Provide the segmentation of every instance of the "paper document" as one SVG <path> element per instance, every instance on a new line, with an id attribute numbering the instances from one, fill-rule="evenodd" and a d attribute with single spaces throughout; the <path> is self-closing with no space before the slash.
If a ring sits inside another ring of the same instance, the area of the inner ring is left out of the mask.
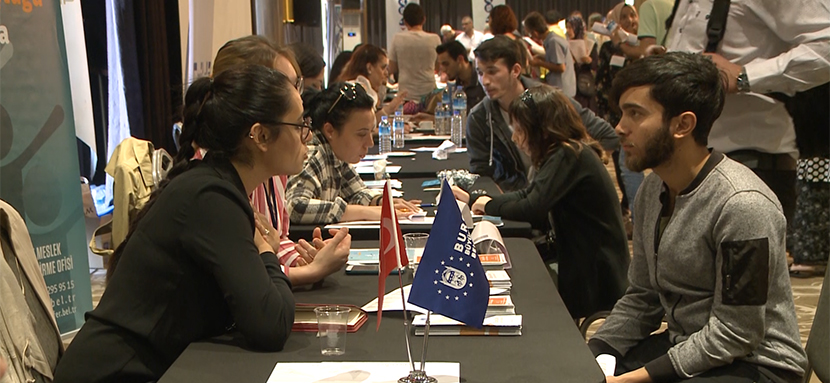
<path id="1" fill-rule="evenodd" d="M 358 166 L 360 167 L 355 167 L 355 171 L 356 170 L 358 174 L 374 174 L 374 170 L 372 166 Z M 394 166 L 387 166 L 385 171 L 389 174 L 394 174 L 400 172 L 401 168 L 401 166 L 396 166 L 392 165 Z"/>
<path id="2" fill-rule="evenodd" d="M 395 383 L 410 372 L 410 364 L 406 362 L 297 362 L 288 363 L 279 362 L 275 367 L 266 383 L 307 383 L 317 382 L 336 383 L 340 382 L 347 383 L 353 382 L 372 383 Z M 439 383 L 460 383 L 460 363 L 440 362 L 426 362 L 425 370 L 429 376 L 436 378 Z"/>
<path id="3" fill-rule="evenodd" d="M 347 227 L 351 229 L 379 229 L 380 225 L 380 221 L 349 221 L 326 225 L 324 229 L 338 229 L 343 227 Z M 411 219 L 399 216 L 399 224 L 404 225 L 412 225 L 421 224 L 432 225 L 434 221 L 435 217 L 430 216 Z"/>
<path id="4" fill-rule="evenodd" d="M 401 300 L 401 295 L 400 288 L 398 288 L 384 295 L 384 304 L 383 311 L 403 311 L 403 306 Z M 378 299 L 376 298 L 360 308 L 368 313 L 378 311 Z M 422 314 L 426 314 L 427 310 L 407 302 L 406 305 L 406 309 L 413 312 L 417 312 Z M 408 301 L 411 285 L 407 285 L 403 287 L 404 298 Z"/>

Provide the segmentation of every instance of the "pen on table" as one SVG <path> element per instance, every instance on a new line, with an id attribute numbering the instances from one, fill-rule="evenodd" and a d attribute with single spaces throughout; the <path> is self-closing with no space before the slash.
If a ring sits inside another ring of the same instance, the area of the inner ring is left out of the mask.
<path id="1" fill-rule="evenodd" d="M 436 206 L 435 204 L 431 203 L 423 203 L 418 206 L 421 208 L 431 208 Z"/>

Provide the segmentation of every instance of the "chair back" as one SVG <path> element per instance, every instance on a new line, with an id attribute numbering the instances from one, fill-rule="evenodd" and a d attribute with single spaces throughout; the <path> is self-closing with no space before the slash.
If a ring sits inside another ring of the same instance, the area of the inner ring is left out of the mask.
<path id="1" fill-rule="evenodd" d="M 824 383 L 830 383 L 830 285 L 828 277 L 830 274 L 830 266 L 826 270 L 824 279 L 811 329 L 806 346 L 806 351 L 810 367 L 805 375 L 805 383 L 810 381 L 810 370 L 814 371 L 819 380 Z"/>
<path id="2" fill-rule="evenodd" d="M 167 174 L 173 166 L 174 160 L 165 149 L 158 149 L 153 152 L 152 160 L 153 168 L 152 174 L 153 180 L 153 189 L 158 188 L 159 183 L 165 178 Z"/>

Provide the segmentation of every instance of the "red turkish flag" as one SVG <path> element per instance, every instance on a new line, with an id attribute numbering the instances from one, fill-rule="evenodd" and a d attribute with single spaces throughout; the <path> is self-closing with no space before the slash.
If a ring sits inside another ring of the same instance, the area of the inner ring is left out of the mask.
<path id="1" fill-rule="evenodd" d="M 386 279 L 391 272 L 396 269 L 401 269 L 409 263 L 404 244 L 401 230 L 398 221 L 396 212 L 391 194 L 391 189 L 390 182 L 387 181 L 384 188 L 382 199 L 382 209 L 380 231 L 380 246 L 379 269 L 378 292 L 378 312 L 377 331 L 381 323 L 383 300 L 385 293 L 385 283 Z"/>

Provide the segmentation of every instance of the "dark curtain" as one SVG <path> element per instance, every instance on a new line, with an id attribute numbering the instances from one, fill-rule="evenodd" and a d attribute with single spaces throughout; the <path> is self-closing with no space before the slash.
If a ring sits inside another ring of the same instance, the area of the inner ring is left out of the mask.
<path id="1" fill-rule="evenodd" d="M 385 1 L 364 1 L 363 5 L 365 8 L 367 15 L 366 24 L 366 36 L 363 37 L 362 42 L 376 45 L 380 47 L 387 48 L 386 33 L 386 18 Z"/>
<path id="2" fill-rule="evenodd" d="M 472 4 L 471 0 L 455 0 L 451 1 L 443 0 L 421 0 L 420 3 L 423 8 L 426 15 L 426 21 L 424 25 L 424 31 L 440 34 L 441 25 L 448 24 L 456 31 L 461 31 L 461 19 L 465 16 L 472 16 Z"/>
<path id="3" fill-rule="evenodd" d="M 577 10 L 581 11 L 585 19 L 593 12 L 597 12 L 605 16 L 616 4 L 622 2 L 615 0 L 556 0 L 552 1 L 548 0 L 506 0 L 505 4 L 511 7 L 518 19 L 521 27 L 521 22 L 524 17 L 532 11 L 537 11 L 543 14 L 549 10 L 554 9 L 558 11 L 563 18 L 568 16 L 572 11 Z"/>
<path id="4" fill-rule="evenodd" d="M 151 141 L 156 148 L 163 148 L 172 153 L 176 152 L 172 131 L 173 122 L 180 120 L 182 100 L 181 51 L 179 29 L 178 3 L 174 1 L 158 0 L 134 1 L 135 10 L 136 46 L 143 110 L 145 139 Z"/>
<path id="5" fill-rule="evenodd" d="M 93 174 L 86 174 L 82 171 L 88 168 L 91 160 L 85 144 L 79 142 L 79 152 L 82 174 L 90 180 L 92 184 L 99 185 L 105 183 L 105 174 L 104 169 L 108 160 L 106 147 L 108 134 L 108 90 L 106 6 L 104 2 L 96 1 L 86 1 L 81 3 L 90 83 L 91 98 L 96 139 L 97 165 Z"/>
<path id="6" fill-rule="evenodd" d="M 176 151 L 172 135 L 173 122 L 180 120 L 182 101 L 181 49 L 179 31 L 178 2 L 159 0 L 118 0 L 120 25 L 119 30 L 120 44 L 131 135 L 152 142 L 156 148 L 164 148 L 173 155 Z"/>

